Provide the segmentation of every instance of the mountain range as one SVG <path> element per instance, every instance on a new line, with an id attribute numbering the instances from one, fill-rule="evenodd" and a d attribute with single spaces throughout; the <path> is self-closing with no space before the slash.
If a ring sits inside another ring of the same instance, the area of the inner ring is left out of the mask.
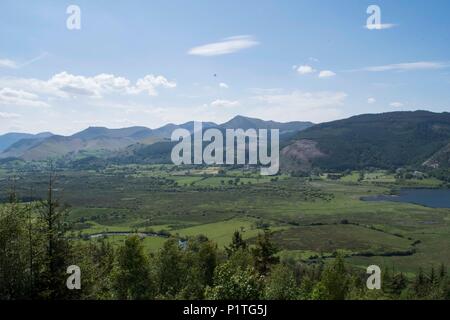
<path id="1" fill-rule="evenodd" d="M 53 135 L 52 133 L 48 132 L 44 132 L 42 133 L 37 134 L 19 133 L 9 133 L 2 135 L 0 135 L 0 152 L 2 152 L 10 146 L 17 142 L 21 140 L 29 139 L 30 140 L 35 140 L 44 139 L 49 137 Z"/>
<path id="2" fill-rule="evenodd" d="M 280 129 L 280 154 L 281 168 L 286 171 L 308 171 L 314 168 L 336 171 L 351 169 L 361 169 L 370 167 L 386 169 L 395 169 L 401 167 L 409 167 L 450 168 L 450 112 L 436 113 L 424 111 L 398 112 L 358 115 L 349 118 L 315 125 L 310 122 L 297 121 L 285 123 L 238 116 L 224 123 L 203 122 L 203 128 L 234 129 Z M 43 160 L 49 158 L 61 158 L 82 166 L 113 163 L 170 163 L 170 153 L 175 143 L 169 140 L 174 129 L 183 128 L 193 132 L 195 123 L 191 121 L 180 125 L 170 124 L 154 129 L 143 127 L 134 127 L 119 129 L 110 129 L 102 127 L 91 127 L 70 136 L 62 136 L 45 133 L 34 135 L 13 133 L 0 136 L 0 159 Z"/>
<path id="3" fill-rule="evenodd" d="M 34 135 L 24 134 L 7 134 L 0 137 L 0 145 L 4 147 L 1 149 L 0 158 L 14 158 L 28 161 L 62 157 L 73 157 L 77 158 L 81 155 L 116 157 L 124 156 L 130 153 L 138 153 L 144 148 L 156 144 L 153 148 L 158 148 L 159 142 L 163 144 L 170 143 L 171 134 L 175 129 L 182 128 L 192 133 L 194 129 L 194 122 L 192 121 L 179 125 L 170 124 L 154 129 L 143 127 L 133 127 L 118 129 L 110 129 L 103 127 L 90 127 L 82 131 L 69 136 L 54 135 L 49 133 Z M 251 128 L 258 129 L 279 129 L 281 134 L 303 130 L 314 125 L 310 122 L 294 122 L 282 123 L 239 116 L 237 116 L 222 125 L 211 122 L 202 122 L 203 129 L 212 128 L 225 129 L 236 128 L 247 129 Z M 17 139 L 11 139 L 12 135 Z"/>

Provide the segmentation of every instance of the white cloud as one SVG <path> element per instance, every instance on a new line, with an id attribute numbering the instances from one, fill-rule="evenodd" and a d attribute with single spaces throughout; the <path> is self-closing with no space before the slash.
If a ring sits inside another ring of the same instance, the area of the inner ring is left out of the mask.
<path id="1" fill-rule="evenodd" d="M 277 94 L 265 94 L 253 97 L 253 102 L 250 101 L 250 105 L 256 106 L 248 111 L 248 115 L 260 118 L 281 121 L 301 120 L 306 121 L 321 122 L 333 120 L 342 117 L 342 108 L 348 95 L 344 92 L 319 91 L 317 92 L 307 92 L 296 90 L 292 92 Z"/>
<path id="2" fill-rule="evenodd" d="M 336 73 L 332 72 L 334 71 L 328 70 L 323 70 L 325 71 L 320 71 L 319 76 L 317 77 L 322 78 L 328 78 L 336 76 Z"/>
<path id="3" fill-rule="evenodd" d="M 404 104 L 400 102 L 391 102 L 390 105 L 392 107 L 399 108 L 403 106 Z"/>
<path id="4" fill-rule="evenodd" d="M 387 23 L 385 24 L 368 24 L 364 26 L 366 29 L 371 30 L 382 30 L 389 29 L 393 28 L 397 26 L 397 24 Z"/>
<path id="5" fill-rule="evenodd" d="M 151 96 L 156 96 L 159 94 L 155 89 L 159 87 L 168 88 L 175 88 L 177 83 L 169 81 L 164 77 L 160 76 L 148 75 L 143 78 L 137 80 L 136 86 L 128 88 L 128 92 L 133 93 L 139 93 L 145 91 Z"/>
<path id="6" fill-rule="evenodd" d="M 19 114 L 13 113 L 4 112 L 0 112 L 0 118 L 5 119 L 10 119 L 19 118 L 20 116 Z"/>
<path id="7" fill-rule="evenodd" d="M 212 43 L 192 48 L 187 53 L 191 55 L 206 56 L 215 56 L 220 55 L 229 54 L 245 49 L 253 47 L 260 44 L 252 36 L 245 35 L 241 36 L 237 36 L 226 38 L 219 42 Z"/>
<path id="8" fill-rule="evenodd" d="M 38 96 L 32 93 L 21 90 L 16 90 L 8 88 L 4 88 L 0 90 L 0 105 L 11 105 L 31 107 L 46 107 L 49 105 L 42 101 L 40 101 Z"/>
<path id="9" fill-rule="evenodd" d="M 18 67 L 16 63 L 16 62 L 13 61 L 8 59 L 0 59 L 0 68 L 12 68 L 14 69 Z"/>
<path id="10" fill-rule="evenodd" d="M 248 91 L 251 95 L 255 95 L 259 96 L 264 95 L 271 95 L 282 94 L 284 91 L 284 89 L 280 88 L 249 88 Z"/>
<path id="11" fill-rule="evenodd" d="M 51 88 L 62 91 L 70 95 L 83 95 L 101 97 L 103 94 L 110 93 L 117 91 L 126 91 L 130 85 L 130 81 L 124 78 L 108 74 L 102 74 L 92 77 L 88 77 L 70 74 L 65 71 L 55 75 L 45 83 Z"/>
<path id="12" fill-rule="evenodd" d="M 236 101 L 224 100 L 219 99 L 214 101 L 211 104 L 212 107 L 226 107 L 224 108 L 232 107 L 236 107 L 240 106 L 240 105 L 239 101 Z"/>
<path id="13" fill-rule="evenodd" d="M 372 97 L 370 97 L 369 99 L 368 97 L 367 103 L 370 104 L 374 104 L 376 101 L 376 99 Z"/>
<path id="14" fill-rule="evenodd" d="M 420 61 L 418 62 L 402 63 L 377 66 L 373 66 L 362 69 L 364 71 L 374 72 L 393 71 L 403 71 L 422 70 L 426 70 L 441 69 L 449 67 L 450 65 L 449 63 L 436 62 L 424 61 Z"/>
<path id="15" fill-rule="evenodd" d="M 154 96 L 158 95 L 157 88 L 176 88 L 176 83 L 168 80 L 162 76 L 146 75 L 145 77 L 138 79 L 134 85 L 127 78 L 115 76 L 111 74 L 101 74 L 91 77 L 76 75 L 64 72 L 53 75 L 49 80 L 44 80 L 25 78 L 0 78 L 0 86 L 14 88 L 17 90 L 25 90 L 40 95 L 44 95 L 62 98 L 68 98 L 76 96 L 86 96 L 100 98 L 108 94 L 137 94 L 145 92 L 150 96 Z"/>
<path id="16" fill-rule="evenodd" d="M 220 87 L 226 89 L 230 88 L 229 87 L 227 84 L 222 82 L 222 83 L 219 84 Z"/>
<path id="17" fill-rule="evenodd" d="M 18 90 L 23 90 L 31 92 L 38 94 L 42 94 L 62 97 L 67 96 L 67 94 L 54 87 L 51 87 L 47 81 L 31 78 L 4 77 L 0 77 L 0 88 L 5 87 L 12 88 Z"/>
<path id="18" fill-rule="evenodd" d="M 301 110 L 334 106 L 338 106 L 342 105 L 347 96 L 347 94 L 343 92 L 310 92 L 294 91 L 288 94 L 284 94 L 264 95 L 253 97 L 258 100 L 264 102 L 268 104 L 282 106 L 291 107 L 295 107 Z"/>
<path id="19" fill-rule="evenodd" d="M 302 65 L 297 68 L 297 72 L 302 75 L 308 74 L 316 72 L 316 70 L 312 67 L 308 65 Z"/>

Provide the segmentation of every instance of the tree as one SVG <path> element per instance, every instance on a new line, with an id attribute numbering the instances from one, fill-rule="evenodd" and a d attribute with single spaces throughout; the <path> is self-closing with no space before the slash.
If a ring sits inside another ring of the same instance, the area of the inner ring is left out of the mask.
<path id="1" fill-rule="evenodd" d="M 97 300 L 110 299 L 114 298 L 113 276 L 114 275 L 115 259 L 115 251 L 109 242 L 102 239 L 98 241 L 78 241 L 73 244 L 70 264 L 79 266 L 82 272 L 81 281 L 81 286 L 82 290 L 75 290 L 71 291 L 71 298 L 80 300 L 81 299 Z"/>
<path id="2" fill-rule="evenodd" d="M 98 299 L 107 299 L 112 298 L 112 278 L 116 252 L 109 241 L 102 240 L 99 245 L 94 246 L 91 254 L 93 262 L 96 268 L 96 274 L 97 278 L 102 279 L 102 281 L 97 281 L 96 284 L 95 294 Z"/>
<path id="3" fill-rule="evenodd" d="M 438 272 L 440 280 L 441 279 L 443 279 L 447 277 L 447 271 L 446 266 L 442 263 L 439 268 L 439 272 Z"/>
<path id="4" fill-rule="evenodd" d="M 214 287 L 208 287 L 206 291 L 206 298 L 213 300 L 256 300 L 261 298 L 262 288 L 262 279 L 257 274 L 253 268 L 243 269 L 239 267 L 237 269 L 228 261 L 216 267 L 214 279 Z"/>
<path id="5" fill-rule="evenodd" d="M 27 249 L 25 239 L 26 232 L 25 227 L 25 216 L 23 208 L 17 203 L 17 199 L 15 195 L 11 194 L 9 198 L 11 203 L 5 205 L 0 208 L 0 299 L 20 299 L 25 297 L 29 294 L 27 286 L 29 285 L 28 279 L 30 275 L 27 271 Z"/>
<path id="6" fill-rule="evenodd" d="M 118 299 L 127 300 L 139 300 L 152 298 L 154 295 L 153 285 L 150 273 L 149 261 L 144 252 L 144 248 L 138 236 L 132 236 L 127 238 L 124 245 L 118 250 L 117 263 L 117 267 L 113 279 L 115 292 Z"/>
<path id="7" fill-rule="evenodd" d="M 390 288 L 390 292 L 397 296 L 400 296 L 402 292 L 406 289 L 407 285 L 407 281 L 403 273 L 401 272 L 396 274 L 392 277 L 392 278 L 391 282 L 387 284 Z"/>
<path id="8" fill-rule="evenodd" d="M 178 243 L 178 239 L 171 238 L 164 243 L 163 248 L 158 252 L 156 263 L 156 269 L 159 294 L 165 297 L 175 297 L 185 285 L 185 280 L 187 273 L 183 253 Z"/>
<path id="9" fill-rule="evenodd" d="M 256 247 L 252 249 L 252 253 L 254 260 L 255 269 L 259 272 L 260 275 L 267 275 L 270 270 L 271 266 L 279 262 L 279 257 L 275 256 L 278 250 L 273 244 L 270 239 L 270 231 L 265 230 L 263 234 L 259 234 L 257 240 Z"/>
<path id="10" fill-rule="evenodd" d="M 321 276 L 321 279 L 315 286 L 312 293 L 312 299 L 317 300 L 344 300 L 348 292 L 349 286 L 349 280 L 345 266 L 343 256 L 340 254 L 338 254 L 332 263 L 326 266 L 324 271 Z"/>
<path id="11" fill-rule="evenodd" d="M 414 296 L 418 298 L 421 298 L 426 296 L 428 292 L 428 286 L 426 278 L 422 268 L 420 268 L 418 273 L 417 273 L 412 285 L 412 288 L 414 292 Z"/>
<path id="12" fill-rule="evenodd" d="M 45 251 L 43 259 L 43 269 L 39 276 L 39 294 L 41 298 L 50 299 L 62 299 L 68 296 L 68 291 L 65 284 L 66 276 L 66 268 L 69 266 L 68 261 L 70 253 L 70 244 L 66 237 L 66 233 L 69 229 L 65 222 L 65 218 L 68 212 L 67 206 L 61 207 L 58 200 L 54 196 L 54 189 L 55 175 L 52 169 L 49 176 L 47 200 L 41 201 L 38 210 L 39 214 L 38 221 L 39 229 L 36 231 L 41 233 L 45 239 Z"/>
<path id="13" fill-rule="evenodd" d="M 294 275 L 291 269 L 284 265 L 276 265 L 271 272 L 269 277 L 266 280 L 265 294 L 265 298 L 271 300 L 295 300 L 298 296 L 298 291 L 295 280 Z"/>
<path id="14" fill-rule="evenodd" d="M 365 173 L 362 169 L 359 173 L 358 180 L 358 182 L 362 182 L 364 180 L 365 176 Z"/>
<path id="15" fill-rule="evenodd" d="M 201 235 L 190 239 L 189 238 L 187 247 L 184 256 L 187 273 L 187 277 L 184 288 L 182 290 L 180 297 L 184 299 L 203 299 L 204 297 L 205 288 L 213 284 L 214 271 L 217 264 L 217 245 L 204 236 Z"/>
<path id="16" fill-rule="evenodd" d="M 235 252 L 241 249 L 245 250 L 247 248 L 247 244 L 246 243 L 243 239 L 241 234 L 239 231 L 235 231 L 233 235 L 231 244 L 227 247 L 225 249 L 227 253 L 228 257 L 229 257 Z"/>

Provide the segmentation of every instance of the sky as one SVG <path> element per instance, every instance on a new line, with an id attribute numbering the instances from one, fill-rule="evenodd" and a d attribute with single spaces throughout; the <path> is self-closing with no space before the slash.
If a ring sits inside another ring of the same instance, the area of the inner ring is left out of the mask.
<path id="1" fill-rule="evenodd" d="M 193 120 L 223 123 L 238 114 L 267 120 L 326 122 L 359 114 L 411 110 L 450 111 L 450 2 L 446 0 L 398 0 L 394 1 L 334 0 L 226 0 L 190 0 L 106 1 L 0 0 L 0 133 L 13 132 L 36 133 L 46 131 L 68 135 L 92 126 L 119 128 L 139 125 L 154 128 L 170 123 L 181 123 Z M 367 9 L 372 5 L 378 6 L 381 20 L 373 19 L 375 11 Z M 79 7 L 79 17 L 73 9 L 72 5 Z"/>

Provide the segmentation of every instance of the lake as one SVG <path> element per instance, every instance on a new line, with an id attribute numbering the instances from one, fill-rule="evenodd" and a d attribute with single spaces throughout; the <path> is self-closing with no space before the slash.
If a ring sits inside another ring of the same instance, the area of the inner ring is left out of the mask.
<path id="1" fill-rule="evenodd" d="M 433 208 L 450 208 L 450 189 L 402 189 L 398 195 L 382 195 L 362 197 L 361 200 L 366 201 L 387 201 L 409 203 L 421 205 Z"/>

